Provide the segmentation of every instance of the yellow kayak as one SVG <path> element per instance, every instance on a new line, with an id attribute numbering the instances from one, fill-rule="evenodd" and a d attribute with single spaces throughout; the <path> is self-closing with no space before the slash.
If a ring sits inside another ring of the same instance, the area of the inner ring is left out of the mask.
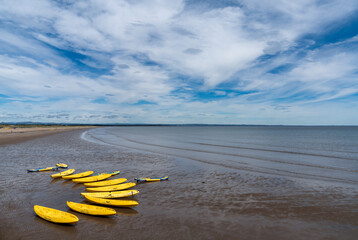
<path id="1" fill-rule="evenodd" d="M 35 205 L 34 208 L 35 213 L 40 217 L 48 221 L 56 223 L 75 223 L 79 221 L 79 219 L 74 215 L 66 212 L 51 208 Z"/>
<path id="2" fill-rule="evenodd" d="M 128 180 L 125 178 L 118 178 L 120 179 L 116 179 L 103 181 L 88 183 L 84 183 L 84 186 L 89 187 L 99 187 L 113 185 L 119 184 L 124 182 Z"/>
<path id="3" fill-rule="evenodd" d="M 76 171 L 74 170 L 76 169 L 70 169 L 65 171 L 64 171 L 60 173 L 57 173 L 50 176 L 53 178 L 59 178 L 63 176 L 66 176 L 71 174 Z"/>
<path id="4" fill-rule="evenodd" d="M 92 174 L 94 172 L 92 171 L 87 171 L 85 172 L 84 172 L 72 175 L 62 176 L 63 179 L 73 179 L 77 178 L 86 177 Z"/>
<path id="5" fill-rule="evenodd" d="M 76 183 L 83 183 L 90 182 L 94 182 L 106 179 L 112 176 L 111 174 L 100 174 L 102 175 L 98 175 L 89 177 L 73 179 L 72 181 Z"/>
<path id="6" fill-rule="evenodd" d="M 116 175 L 120 173 L 120 171 L 112 171 L 114 172 L 111 172 L 101 173 L 97 175 L 104 174 L 111 174 L 112 176 Z"/>
<path id="7" fill-rule="evenodd" d="M 81 195 L 83 196 L 87 196 L 101 198 L 115 198 L 130 197 L 135 195 L 139 193 L 139 191 L 137 190 L 125 190 L 123 191 L 103 192 L 82 192 Z"/>
<path id="8" fill-rule="evenodd" d="M 135 178 L 136 181 L 140 183 L 141 182 L 148 182 L 161 181 L 168 180 L 168 176 L 163 176 L 165 177 L 157 178 Z"/>
<path id="9" fill-rule="evenodd" d="M 116 200 L 101 198 L 92 197 L 88 196 L 85 196 L 86 199 L 94 203 L 100 204 L 103 205 L 109 205 L 119 207 L 134 207 L 138 205 L 138 202 L 133 200 Z"/>
<path id="10" fill-rule="evenodd" d="M 67 164 L 61 163 L 57 163 L 56 166 L 62 168 L 66 168 L 69 166 Z"/>
<path id="11" fill-rule="evenodd" d="M 45 167 L 47 168 L 43 168 L 29 169 L 26 171 L 31 172 L 37 172 L 48 171 L 53 170 L 51 171 L 58 170 L 58 168 L 56 167 Z"/>
<path id="12" fill-rule="evenodd" d="M 114 172 L 110 172 L 108 173 L 112 175 L 112 176 L 116 175 L 120 173 L 120 171 L 112 171 Z"/>
<path id="13" fill-rule="evenodd" d="M 86 214 L 93 215 L 108 216 L 115 215 L 116 213 L 116 211 L 114 209 L 105 207 L 101 207 L 92 205 L 76 203 L 76 202 L 67 201 L 67 203 L 68 207 L 75 211 Z"/>
<path id="14" fill-rule="evenodd" d="M 114 185 L 102 187 L 88 188 L 86 188 L 87 191 L 94 192 L 102 192 L 117 191 L 127 189 L 135 186 L 137 184 L 135 183 L 124 183 L 122 184 Z"/>

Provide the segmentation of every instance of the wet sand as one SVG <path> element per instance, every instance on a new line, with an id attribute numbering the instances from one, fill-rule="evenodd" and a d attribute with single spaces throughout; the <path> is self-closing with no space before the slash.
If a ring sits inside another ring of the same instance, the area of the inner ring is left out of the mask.
<path id="1" fill-rule="evenodd" d="M 0 178 L 0 239 L 93 239 L 97 238 L 108 239 L 283 239 L 356 239 L 358 235 L 358 193 L 356 187 L 347 185 L 318 184 L 306 184 L 305 181 L 251 173 L 173 157 L 141 152 L 133 152 L 83 141 L 80 137 L 83 130 L 64 132 L 16 144 L 0 146 L 0 160 L 2 171 Z M 35 167 L 50 166 L 58 162 L 66 162 L 78 172 L 90 170 L 97 172 L 120 170 L 120 174 L 111 179 L 124 177 L 132 181 L 136 177 L 169 175 L 169 181 L 139 184 L 134 188 L 141 192 L 134 197 L 140 202 L 136 208 L 115 208 L 119 214 L 113 217 L 95 217 L 73 212 L 66 205 L 66 201 L 85 202 L 79 193 L 86 189 L 82 185 L 60 179 L 54 181 L 50 176 L 53 172 L 27 173 L 26 169 Z M 79 217 L 80 221 L 74 225 L 60 225 L 48 222 L 36 216 L 32 210 L 35 204 L 51 207 L 72 213 Z"/>

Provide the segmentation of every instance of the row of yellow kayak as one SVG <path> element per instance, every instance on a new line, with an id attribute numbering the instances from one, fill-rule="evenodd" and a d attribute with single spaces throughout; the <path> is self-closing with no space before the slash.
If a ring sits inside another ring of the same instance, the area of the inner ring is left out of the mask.
<path id="1" fill-rule="evenodd" d="M 61 178 L 71 180 L 76 183 L 83 183 L 88 192 L 82 192 L 81 195 L 86 198 L 87 201 L 101 205 L 108 205 L 118 207 L 134 207 L 138 205 L 138 202 L 134 200 L 119 200 L 115 198 L 132 197 L 140 192 L 137 190 L 126 190 L 133 187 L 137 184 L 132 182 L 126 183 L 127 179 L 125 178 L 121 178 L 109 180 L 104 180 L 120 173 L 120 171 L 116 171 L 108 173 L 102 173 L 92 176 L 93 171 L 89 171 L 73 174 L 76 169 L 70 169 L 65 171 L 51 175 L 52 178 Z M 78 221 L 78 217 L 70 213 L 47 207 L 35 205 L 34 210 L 37 215 L 46 220 L 57 223 L 74 223 Z M 67 201 L 67 206 L 74 211 L 91 215 L 109 216 L 117 214 L 115 210 L 111 208 L 73 202 L 71 201 Z M 169 177 L 165 177 L 152 180 L 155 181 L 167 180 Z M 142 178 L 150 181 L 153 179 L 147 178 Z M 145 182 L 143 181 L 138 181 L 136 178 L 137 182 Z"/>

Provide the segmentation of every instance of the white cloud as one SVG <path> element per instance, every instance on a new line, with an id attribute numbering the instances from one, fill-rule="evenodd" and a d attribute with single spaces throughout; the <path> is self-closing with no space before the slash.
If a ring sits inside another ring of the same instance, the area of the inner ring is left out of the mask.
<path id="1" fill-rule="evenodd" d="M 298 79 L 304 82 L 309 82 L 311 83 L 317 81 L 328 82 L 326 81 L 342 78 L 348 75 L 350 75 L 356 70 L 356 66 L 352 65 L 353 61 L 351 61 L 357 58 L 349 54 L 343 52 L 333 56 L 326 58 L 321 59 L 317 59 L 310 61 L 306 61 L 304 62 L 296 68 L 292 70 L 290 74 L 292 78 Z"/>
<path id="2" fill-rule="evenodd" d="M 162 97 L 168 95 L 173 88 L 166 72 L 151 66 L 143 67 L 133 60 L 127 59 L 124 63 L 129 64 L 128 68 L 122 68 L 115 69 L 108 75 L 103 75 L 98 79 L 94 79 L 82 76 L 78 76 L 69 74 L 64 74 L 50 66 L 39 63 L 32 59 L 24 58 L 11 58 L 4 56 L 0 56 L 0 83 L 1 89 L 0 93 L 12 95 L 15 90 L 17 95 L 24 97 L 29 97 L 45 99 L 64 98 L 86 99 L 86 101 L 93 101 L 99 98 L 107 99 L 107 103 L 135 103 L 140 100 L 144 100 L 150 102 L 161 102 Z M 113 62 L 120 66 L 122 59 L 113 59 Z M 68 106 L 74 106 L 73 104 Z"/>
<path id="3" fill-rule="evenodd" d="M 299 53 L 300 45 L 313 46 L 315 41 L 309 40 L 305 43 L 297 42 L 303 35 L 323 33 L 330 25 L 354 13 L 357 9 L 358 2 L 348 0 L 343 4 L 337 0 L 318 2 L 306 0 L 298 2 L 279 0 L 274 1 L 260 0 L 240 1 L 240 6 L 188 8 L 185 1 L 109 1 L 90 0 L 63 4 L 51 1 L 4 1 L 0 7 L 0 18 L 4 24 L 0 34 L 0 39 L 5 47 L 0 58 L 0 94 L 10 95 L 19 102 L 6 103 L 10 112 L 28 98 L 39 102 L 26 105 L 39 114 L 54 108 L 63 111 L 70 106 L 80 109 L 78 119 L 101 114 L 100 108 L 107 118 L 98 117 L 102 120 L 114 120 L 116 115 L 120 121 L 139 121 L 146 118 L 148 122 L 174 121 L 179 118 L 183 121 L 226 121 L 234 124 L 239 119 L 251 120 L 261 114 L 263 119 L 273 119 L 274 114 L 294 120 L 293 110 L 303 114 L 299 107 L 303 104 L 311 104 L 350 96 L 357 93 L 356 78 L 357 53 L 344 48 L 345 44 L 355 43 L 355 38 L 312 50 L 303 49 L 306 55 Z M 206 103 L 194 100 L 192 96 L 197 90 L 215 93 L 220 100 L 213 99 Z M 253 92 L 245 95 L 230 93 L 216 88 L 225 82 L 231 82 L 233 90 Z M 284 112 L 282 107 L 275 108 L 279 101 L 288 98 L 296 106 L 286 107 L 293 112 Z M 274 74 L 270 70 L 285 64 L 292 64 L 288 70 Z M 265 61 L 257 60 L 265 54 L 279 55 Z M 142 100 L 154 104 L 150 106 L 132 105 Z M 79 53 L 78 59 L 70 59 L 71 52 Z M 107 103 L 95 103 L 98 99 Z M 55 97 L 59 101 L 51 102 Z"/>
<path id="4" fill-rule="evenodd" d="M 265 43 L 249 39 L 244 30 L 243 15 L 239 8 L 225 8 L 199 14 L 195 12 L 182 13 L 184 3 L 180 1 L 158 1 L 147 3 L 129 3 L 125 1 L 119 2 L 106 2 L 91 1 L 77 3 L 70 9 L 61 9 L 57 7 L 46 5 L 41 8 L 51 8 L 51 12 L 58 12 L 51 18 L 47 15 L 38 15 L 47 19 L 50 29 L 54 28 L 58 36 L 69 46 L 84 49 L 109 52 L 123 50 L 129 53 L 135 53 L 140 52 L 146 54 L 152 59 L 176 71 L 203 79 L 207 86 L 212 87 L 226 80 L 237 70 L 247 67 L 249 63 L 261 54 Z M 37 36 L 42 40 L 55 46 L 61 46 L 61 42 L 42 35 Z M 182 51 L 194 47 L 199 48 L 202 53 L 189 57 Z M 180 28 L 187 32 L 192 32 L 195 37 L 190 37 L 173 32 L 173 28 Z M 14 12 L 27 18 L 33 16 L 33 12 Z"/>
<path id="5" fill-rule="evenodd" d="M 358 6 L 358 2 L 354 0 L 350 0 L 344 1 L 344 5 L 340 0 L 320 1 L 303 0 L 301 1 L 273 0 L 244 0 L 242 1 L 244 8 L 248 11 L 256 14 L 252 14 L 255 25 L 255 27 L 260 27 L 268 33 L 276 35 L 275 38 L 279 38 L 291 41 L 302 34 L 323 32 L 328 27 L 336 21 L 348 16 L 354 14 Z M 249 21 L 253 21 L 250 17 Z"/>

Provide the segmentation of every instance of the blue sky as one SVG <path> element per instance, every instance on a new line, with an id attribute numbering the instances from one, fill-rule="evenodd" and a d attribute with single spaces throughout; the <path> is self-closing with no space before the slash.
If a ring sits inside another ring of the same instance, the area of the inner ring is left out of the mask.
<path id="1" fill-rule="evenodd" d="M 241 124 L 354 125 L 358 125 L 358 0 L 331 0 L 305 1 L 276 0 L 206 1 L 201 0 L 141 1 L 101 0 L 31 1 L 3 0 L 0 4 L 0 122 L 17 121 L 89 123 L 170 123 Z"/>

